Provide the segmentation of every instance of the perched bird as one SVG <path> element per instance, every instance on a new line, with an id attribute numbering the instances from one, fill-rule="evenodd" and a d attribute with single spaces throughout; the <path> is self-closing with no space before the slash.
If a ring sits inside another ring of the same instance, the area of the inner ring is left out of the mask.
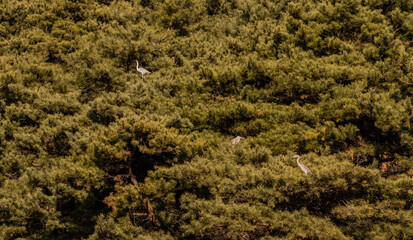
<path id="1" fill-rule="evenodd" d="M 295 156 L 297 159 L 297 163 L 298 165 L 305 174 L 310 173 L 308 174 L 314 175 L 308 167 L 303 164 L 302 165 L 299 161 L 300 157 L 299 155 L 295 155 L 294 157 L 293 155 L 293 159 Z"/>
<path id="2" fill-rule="evenodd" d="M 238 144 L 243 137 L 239 136 L 236 137 L 231 140 L 231 143 L 234 145 Z"/>
<path id="3" fill-rule="evenodd" d="M 141 73 L 142 74 L 142 78 L 145 74 L 149 74 L 152 73 L 144 68 L 139 68 L 139 64 L 137 60 L 136 63 L 137 61 L 137 66 L 136 67 L 137 71 Z"/>

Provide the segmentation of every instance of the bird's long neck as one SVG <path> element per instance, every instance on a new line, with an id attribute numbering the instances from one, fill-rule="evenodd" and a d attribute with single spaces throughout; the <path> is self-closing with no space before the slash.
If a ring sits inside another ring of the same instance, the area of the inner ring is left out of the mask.
<path id="1" fill-rule="evenodd" d="M 300 163 L 299 161 L 300 157 L 297 157 L 297 164 L 301 164 Z"/>
<path id="2" fill-rule="evenodd" d="M 139 65 L 138 61 L 136 61 L 137 63 L 137 67 L 138 69 Z"/>

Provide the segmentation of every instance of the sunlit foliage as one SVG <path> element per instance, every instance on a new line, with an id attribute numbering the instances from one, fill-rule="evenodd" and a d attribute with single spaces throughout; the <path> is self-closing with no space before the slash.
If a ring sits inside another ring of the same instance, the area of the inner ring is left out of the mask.
<path id="1" fill-rule="evenodd" d="M 271 1 L 267 0 L 134 0 L 130 1 L 11 0 L 0 3 L 0 239 L 337 239 L 413 239 L 413 102 L 413 2 L 408 0 L 320 0 Z M 305 165 L 312 169 L 314 177 L 301 172 L 292 156 L 300 154 Z M 153 74 L 142 77 L 136 70 L 136 60 Z M 244 137 L 235 147 L 230 140 L 237 135 Z"/>

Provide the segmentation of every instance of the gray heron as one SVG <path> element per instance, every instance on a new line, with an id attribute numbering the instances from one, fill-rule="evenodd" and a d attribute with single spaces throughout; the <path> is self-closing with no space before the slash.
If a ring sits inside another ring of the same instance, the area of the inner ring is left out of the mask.
<path id="1" fill-rule="evenodd" d="M 236 137 L 231 140 L 231 143 L 234 145 L 238 144 L 243 137 L 239 136 Z"/>
<path id="2" fill-rule="evenodd" d="M 152 73 L 144 68 L 139 68 L 139 64 L 137 60 L 136 59 L 137 66 L 136 67 L 137 71 L 141 73 L 142 74 L 142 78 L 145 74 L 149 74 Z"/>
<path id="3" fill-rule="evenodd" d="M 310 173 L 308 174 L 314 175 L 308 167 L 303 164 L 302 165 L 299 161 L 300 157 L 299 155 L 295 155 L 294 157 L 293 155 L 293 159 L 295 156 L 297 159 L 297 163 L 298 165 L 305 174 Z"/>

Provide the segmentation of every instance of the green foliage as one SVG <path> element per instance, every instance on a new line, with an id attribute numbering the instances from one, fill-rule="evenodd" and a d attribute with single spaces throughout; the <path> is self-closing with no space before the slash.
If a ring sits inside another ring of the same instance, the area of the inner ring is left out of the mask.
<path id="1" fill-rule="evenodd" d="M 80 1 L 26 1 L 9 0 L 0 5 L 0 239 L 412 239 L 413 139 L 413 90 L 413 3 L 407 0 L 337 1 L 200 0 Z M 305 175 L 291 156 L 300 153 L 302 163 L 309 167 L 315 175 Z M 136 71 L 136 60 L 152 73 L 143 77 Z M 236 145 L 231 145 L 231 139 L 238 135 L 244 138 Z"/>

